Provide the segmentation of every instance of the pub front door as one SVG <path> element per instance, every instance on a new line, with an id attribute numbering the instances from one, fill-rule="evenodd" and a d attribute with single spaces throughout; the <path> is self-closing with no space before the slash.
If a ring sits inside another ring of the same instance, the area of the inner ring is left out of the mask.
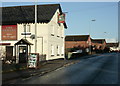
<path id="1" fill-rule="evenodd" d="M 25 46 L 19 46 L 19 63 L 26 63 L 27 61 L 28 53 L 28 49 L 27 48 L 29 47 Z"/>
<path id="2" fill-rule="evenodd" d="M 26 39 L 22 39 L 20 40 L 16 43 L 15 43 L 14 47 L 15 45 L 15 51 L 16 63 L 27 63 L 29 53 L 31 52 L 31 45 L 34 45 L 31 43 Z"/>

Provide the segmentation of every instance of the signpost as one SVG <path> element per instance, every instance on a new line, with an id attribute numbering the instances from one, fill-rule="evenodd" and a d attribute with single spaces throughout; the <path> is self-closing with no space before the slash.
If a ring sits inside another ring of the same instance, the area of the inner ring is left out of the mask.
<path id="1" fill-rule="evenodd" d="M 29 57 L 28 58 L 28 65 L 27 63 L 28 68 L 33 68 L 37 69 L 39 66 L 39 54 L 37 53 L 30 53 Z"/>

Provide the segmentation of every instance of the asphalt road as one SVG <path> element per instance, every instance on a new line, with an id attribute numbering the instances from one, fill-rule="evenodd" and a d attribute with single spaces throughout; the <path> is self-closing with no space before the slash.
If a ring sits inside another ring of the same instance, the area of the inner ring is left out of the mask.
<path id="1" fill-rule="evenodd" d="M 78 63 L 65 67 L 60 68 L 56 70 L 46 74 L 43 76 L 33 76 L 32 78 L 24 80 L 18 81 L 17 81 L 13 84 L 118 84 L 118 60 L 119 54 L 117 53 L 108 53 L 110 54 L 105 54 L 91 58 L 83 59 L 78 62 Z"/>

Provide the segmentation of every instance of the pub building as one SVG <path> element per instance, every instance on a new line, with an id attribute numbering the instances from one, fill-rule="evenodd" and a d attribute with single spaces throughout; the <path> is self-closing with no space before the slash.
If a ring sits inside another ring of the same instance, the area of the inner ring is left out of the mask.
<path id="1" fill-rule="evenodd" d="M 23 6 L 5 7 L 1 7 L 2 9 L 2 22 L 0 26 L 0 33 L 1 31 L 0 38 L 0 59 L 7 61 L 7 60 L 12 61 L 13 61 L 16 63 L 26 63 L 29 55 L 31 53 L 35 53 L 39 53 L 39 59 L 40 61 L 47 60 L 51 60 L 60 58 L 64 58 L 64 29 L 67 28 L 66 22 L 64 20 L 65 14 L 63 14 L 60 4 L 49 4 L 45 5 L 37 5 L 37 34 L 35 34 L 35 7 L 34 5 L 28 6 Z M 37 35 L 37 39 L 36 44 L 37 42 L 37 48 L 36 52 L 35 52 L 35 35 Z M 61 18 L 61 22 L 60 20 Z"/>

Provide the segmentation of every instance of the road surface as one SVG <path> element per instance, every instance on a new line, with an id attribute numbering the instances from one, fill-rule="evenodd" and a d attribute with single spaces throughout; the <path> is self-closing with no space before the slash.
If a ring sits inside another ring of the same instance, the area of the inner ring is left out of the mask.
<path id="1" fill-rule="evenodd" d="M 19 80 L 13 83 L 14 84 L 118 84 L 118 58 L 119 53 L 107 53 L 109 54 L 105 54 L 98 56 L 94 57 L 80 60 L 78 63 L 72 65 L 66 66 L 68 67 L 63 67 L 51 72 L 46 74 L 42 76 L 36 75 L 38 76 L 34 76 L 28 79 Z"/>

